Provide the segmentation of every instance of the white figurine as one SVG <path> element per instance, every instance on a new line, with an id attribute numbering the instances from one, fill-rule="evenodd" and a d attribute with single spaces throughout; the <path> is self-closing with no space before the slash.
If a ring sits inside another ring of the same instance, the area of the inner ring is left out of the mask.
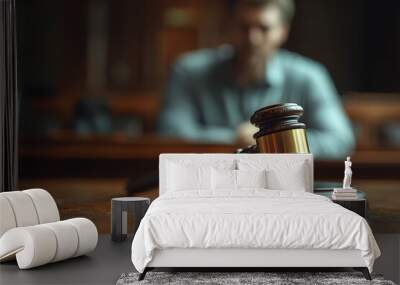
<path id="1" fill-rule="evenodd" d="M 352 168 L 351 170 L 352 163 L 349 156 L 348 156 L 346 161 L 344 162 L 345 164 L 344 178 L 343 183 L 343 189 L 352 189 L 351 185 L 352 173 Z"/>

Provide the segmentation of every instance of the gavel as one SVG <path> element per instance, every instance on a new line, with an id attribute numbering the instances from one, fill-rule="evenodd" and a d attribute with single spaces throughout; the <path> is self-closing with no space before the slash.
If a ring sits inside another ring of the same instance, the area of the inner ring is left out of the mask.
<path id="1" fill-rule="evenodd" d="M 250 119 L 250 122 L 260 129 L 253 136 L 256 141 L 256 144 L 243 149 L 238 150 L 239 153 L 310 153 L 305 129 L 306 127 L 304 123 L 299 122 L 299 118 L 303 115 L 304 110 L 301 106 L 294 103 L 284 103 L 263 107 L 255 112 Z"/>
<path id="2" fill-rule="evenodd" d="M 238 149 L 236 153 L 309 153 L 308 144 L 305 129 L 305 124 L 298 122 L 304 111 L 302 107 L 293 103 L 287 103 L 268 106 L 260 109 L 255 112 L 250 119 L 250 122 L 260 129 L 253 135 L 257 144 L 248 147 L 244 149 Z M 136 192 L 145 190 L 158 185 L 158 171 L 138 179 L 129 179 L 126 188 L 127 194 L 132 195 Z"/>

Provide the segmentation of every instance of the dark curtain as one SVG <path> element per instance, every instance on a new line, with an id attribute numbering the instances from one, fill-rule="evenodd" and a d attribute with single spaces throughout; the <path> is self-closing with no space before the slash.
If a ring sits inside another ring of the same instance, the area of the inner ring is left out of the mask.
<path id="1" fill-rule="evenodd" d="M 0 142 L 0 192 L 7 191 L 13 191 L 17 189 L 18 161 L 17 153 L 18 141 L 18 137 L 17 128 L 18 124 L 17 119 L 17 57 L 16 34 L 16 13 L 15 0 L 0 0 L 0 133 L 1 137 Z"/>

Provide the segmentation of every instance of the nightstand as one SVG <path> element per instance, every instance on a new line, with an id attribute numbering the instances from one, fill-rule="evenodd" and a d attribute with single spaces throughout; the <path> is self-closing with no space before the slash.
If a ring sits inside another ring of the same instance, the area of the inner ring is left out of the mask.
<path id="1" fill-rule="evenodd" d="M 367 201 L 365 193 L 361 191 L 357 190 L 357 198 L 353 200 L 334 200 L 331 198 L 333 190 L 333 189 L 329 188 L 331 189 L 314 189 L 314 194 L 322 195 L 323 196 L 327 197 L 333 201 L 333 202 L 338 204 L 345 208 L 346 208 L 358 214 L 364 218 L 367 218 Z"/>
<path id="2" fill-rule="evenodd" d="M 128 216 L 127 218 L 128 213 L 132 214 L 134 219 L 133 234 L 134 235 L 139 226 L 141 220 L 144 216 L 150 204 L 150 199 L 142 197 L 119 197 L 117 198 L 113 198 L 111 202 L 111 236 L 113 241 L 123 241 L 127 239 L 128 235 Z"/>

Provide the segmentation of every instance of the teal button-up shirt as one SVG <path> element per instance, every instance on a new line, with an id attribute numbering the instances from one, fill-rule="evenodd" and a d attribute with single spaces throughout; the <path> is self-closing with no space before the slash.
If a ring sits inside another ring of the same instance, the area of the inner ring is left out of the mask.
<path id="1" fill-rule="evenodd" d="M 201 50 L 183 56 L 173 65 L 166 89 L 165 98 L 159 120 L 159 130 L 162 134 L 179 137 L 195 141 L 209 142 L 232 143 L 236 136 L 236 129 L 240 124 L 249 120 L 254 111 L 268 105 L 293 102 L 301 105 L 304 109 L 304 115 L 300 120 L 306 124 L 307 134 L 311 152 L 318 158 L 338 158 L 343 159 L 352 149 L 354 145 L 354 137 L 349 121 L 345 115 L 334 86 L 327 72 L 323 66 L 311 60 L 296 54 L 283 50 L 276 53 L 268 63 L 266 69 L 265 81 L 261 85 L 243 89 L 236 84 L 233 78 L 233 63 L 234 51 L 229 45 L 217 49 Z"/>

